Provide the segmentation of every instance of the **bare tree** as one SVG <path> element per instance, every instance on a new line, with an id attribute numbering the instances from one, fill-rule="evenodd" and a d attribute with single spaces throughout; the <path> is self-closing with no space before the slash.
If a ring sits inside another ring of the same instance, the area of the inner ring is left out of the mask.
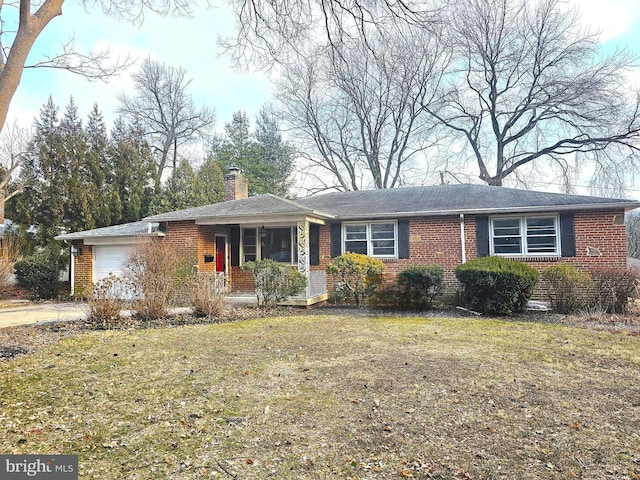
<path id="1" fill-rule="evenodd" d="M 359 38 L 367 47 L 369 35 L 381 25 L 395 24 L 397 28 L 402 29 L 406 26 L 428 26 L 432 21 L 433 8 L 426 8 L 426 2 L 420 0 L 227 0 L 236 13 L 236 23 L 238 28 L 234 37 L 221 39 L 221 43 L 238 65 L 265 67 L 269 68 L 274 63 L 288 63 L 291 59 L 307 53 L 306 46 L 317 44 L 318 38 L 325 38 L 328 49 L 341 49 L 343 42 Z"/>
<path id="2" fill-rule="evenodd" d="M 305 168 L 309 174 L 316 172 L 316 179 L 321 182 L 319 189 L 336 188 L 343 190 L 357 190 L 363 188 L 393 188 L 403 184 L 405 175 L 412 164 L 431 144 L 433 123 L 422 107 L 430 103 L 448 59 L 436 37 L 425 29 L 407 28 L 402 33 L 394 29 L 383 33 L 379 25 L 375 32 L 367 33 L 367 46 L 359 39 L 344 41 L 340 47 L 322 48 L 314 55 L 301 60 L 295 67 L 290 64 L 282 67 L 283 77 L 277 89 L 277 97 L 283 106 L 283 117 L 291 127 L 304 148 Z M 328 171 L 331 175 L 331 182 L 322 181 Z"/>
<path id="3" fill-rule="evenodd" d="M 130 64 L 130 58 L 118 59 L 113 63 L 109 63 L 111 53 L 107 50 L 84 54 L 75 50 L 73 40 L 68 40 L 62 44 L 61 52 L 52 54 L 32 64 L 27 64 L 27 58 L 35 42 L 50 22 L 56 17 L 62 14 L 63 0 L 46 0 L 42 1 L 17 0 L 13 1 L 0 1 L 0 130 L 4 127 L 10 103 L 19 85 L 24 69 L 41 67 L 60 68 L 82 75 L 90 79 L 107 79 Z M 89 6 L 99 5 L 105 13 L 136 22 L 143 22 L 145 11 L 153 11 L 160 14 L 172 12 L 178 14 L 190 13 L 192 5 L 186 0 L 83 0 L 83 4 Z"/>
<path id="4" fill-rule="evenodd" d="M 4 211 L 6 202 L 23 191 L 19 184 L 11 193 L 8 192 L 9 186 L 21 166 L 24 153 L 26 153 L 30 136 L 28 130 L 20 127 L 15 123 L 8 128 L 4 128 L 0 134 L 0 224 L 4 219 Z"/>
<path id="5" fill-rule="evenodd" d="M 157 158 L 157 172 L 156 185 L 158 186 L 169 159 L 174 170 L 178 163 L 178 147 L 190 142 L 207 137 L 214 122 L 214 111 L 206 107 L 197 108 L 187 90 L 191 81 L 186 78 L 187 71 L 181 67 L 176 68 L 148 58 L 143 61 L 139 72 L 132 75 L 136 92 L 134 98 L 123 95 L 118 96 L 121 103 L 118 111 L 133 122 L 138 123 L 149 138 Z"/>
<path id="6" fill-rule="evenodd" d="M 606 55 L 600 52 L 597 36 L 581 29 L 577 12 L 565 9 L 559 0 L 542 0 L 536 3 L 525 0 L 472 0 L 458 3 L 450 8 L 450 39 L 454 53 L 453 67 L 448 74 L 448 82 L 439 103 L 427 106 L 428 111 L 467 145 L 462 157 L 474 159 L 481 179 L 489 184 L 502 185 L 504 178 L 524 171 L 525 166 L 544 160 L 556 165 L 568 179 L 569 156 L 605 151 L 614 146 L 627 151 L 618 160 L 624 162 L 629 152 L 637 150 L 640 133 L 640 112 L 637 94 L 625 90 L 625 75 L 634 67 L 634 59 L 624 51 Z"/>

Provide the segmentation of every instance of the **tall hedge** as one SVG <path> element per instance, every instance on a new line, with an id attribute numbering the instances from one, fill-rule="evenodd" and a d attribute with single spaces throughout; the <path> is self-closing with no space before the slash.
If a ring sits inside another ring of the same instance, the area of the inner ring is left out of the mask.
<path id="1" fill-rule="evenodd" d="M 458 266 L 455 271 L 456 276 L 463 285 L 463 301 L 468 308 L 484 313 L 499 315 L 505 315 L 525 311 L 528 301 L 531 297 L 538 282 L 539 274 L 535 269 L 521 262 L 500 257 L 480 257 Z"/>

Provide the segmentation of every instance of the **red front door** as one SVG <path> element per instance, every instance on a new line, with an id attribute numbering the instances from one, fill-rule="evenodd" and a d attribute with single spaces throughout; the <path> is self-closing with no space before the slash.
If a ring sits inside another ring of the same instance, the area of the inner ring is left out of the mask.
<path id="1" fill-rule="evenodd" d="M 216 260 L 216 272 L 224 274 L 226 273 L 226 238 L 222 236 L 215 236 Z"/>

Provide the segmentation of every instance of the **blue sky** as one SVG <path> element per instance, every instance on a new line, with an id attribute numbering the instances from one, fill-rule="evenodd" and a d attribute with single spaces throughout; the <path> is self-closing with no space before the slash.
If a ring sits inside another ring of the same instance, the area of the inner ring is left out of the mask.
<path id="1" fill-rule="evenodd" d="M 105 16 L 97 9 L 87 11 L 75 2 L 64 2 L 63 15 L 53 20 L 37 41 L 29 59 L 34 62 L 44 54 L 52 54 L 60 50 L 60 43 L 74 36 L 77 50 L 87 51 L 109 47 L 114 55 L 125 56 L 129 53 L 140 61 L 148 55 L 172 66 L 183 66 L 188 72 L 187 76 L 192 82 L 189 89 L 197 103 L 215 108 L 218 127 L 230 120 L 234 111 L 245 110 L 252 119 L 262 106 L 270 100 L 271 91 L 268 79 L 260 73 L 237 73 L 233 71 L 227 59 L 218 57 L 217 35 L 233 32 L 233 16 L 223 8 L 199 10 L 193 18 L 163 18 L 150 13 L 140 28 L 124 21 Z M 26 69 L 21 84 L 11 106 L 8 121 L 15 119 L 23 126 L 28 126 L 51 94 L 57 105 L 63 108 L 72 95 L 82 117 L 86 117 L 94 103 L 98 103 L 110 127 L 115 114 L 118 92 L 132 93 L 129 72 L 136 70 L 135 66 L 110 82 L 90 82 L 79 76 L 51 69 Z"/>
<path id="2" fill-rule="evenodd" d="M 214 108 L 217 113 L 217 127 L 221 127 L 230 120 L 233 112 L 244 109 L 252 119 L 261 107 L 271 99 L 269 79 L 259 73 L 235 73 L 226 58 L 220 58 L 216 40 L 218 35 L 232 33 L 235 19 L 223 6 L 213 9 L 200 8 L 192 18 L 161 18 L 150 13 L 140 28 L 126 22 L 107 17 L 96 9 L 87 11 L 77 2 L 68 1 L 64 4 L 62 16 L 54 19 L 38 40 L 32 53 L 32 61 L 44 53 L 52 54 L 58 51 L 61 42 L 75 36 L 76 45 L 83 51 L 109 46 L 115 54 L 130 54 L 140 60 L 149 55 L 168 64 L 186 68 L 192 81 L 190 89 L 196 101 Z M 72 94 L 81 114 L 84 119 L 94 103 L 98 103 L 110 128 L 115 113 L 118 92 L 131 92 L 131 84 L 127 72 L 109 83 L 91 82 L 66 72 L 42 69 L 25 70 L 21 84 L 11 106 L 8 121 L 17 120 L 22 126 L 29 127 L 50 94 L 61 109 L 67 104 Z M 580 7 L 583 23 L 601 31 L 607 48 L 627 47 L 640 56 L 640 0 L 570 0 Z M 640 87 L 640 75 L 630 77 L 630 81 Z"/>

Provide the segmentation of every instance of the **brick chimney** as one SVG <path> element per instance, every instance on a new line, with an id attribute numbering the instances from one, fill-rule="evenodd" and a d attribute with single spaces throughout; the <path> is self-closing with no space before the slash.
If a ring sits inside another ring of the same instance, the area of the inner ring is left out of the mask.
<path id="1" fill-rule="evenodd" d="M 225 195 L 225 201 L 236 200 L 246 198 L 248 198 L 248 185 L 249 183 L 247 179 L 241 175 L 241 170 L 237 167 L 233 165 L 229 167 L 229 173 L 224 175 Z"/>

